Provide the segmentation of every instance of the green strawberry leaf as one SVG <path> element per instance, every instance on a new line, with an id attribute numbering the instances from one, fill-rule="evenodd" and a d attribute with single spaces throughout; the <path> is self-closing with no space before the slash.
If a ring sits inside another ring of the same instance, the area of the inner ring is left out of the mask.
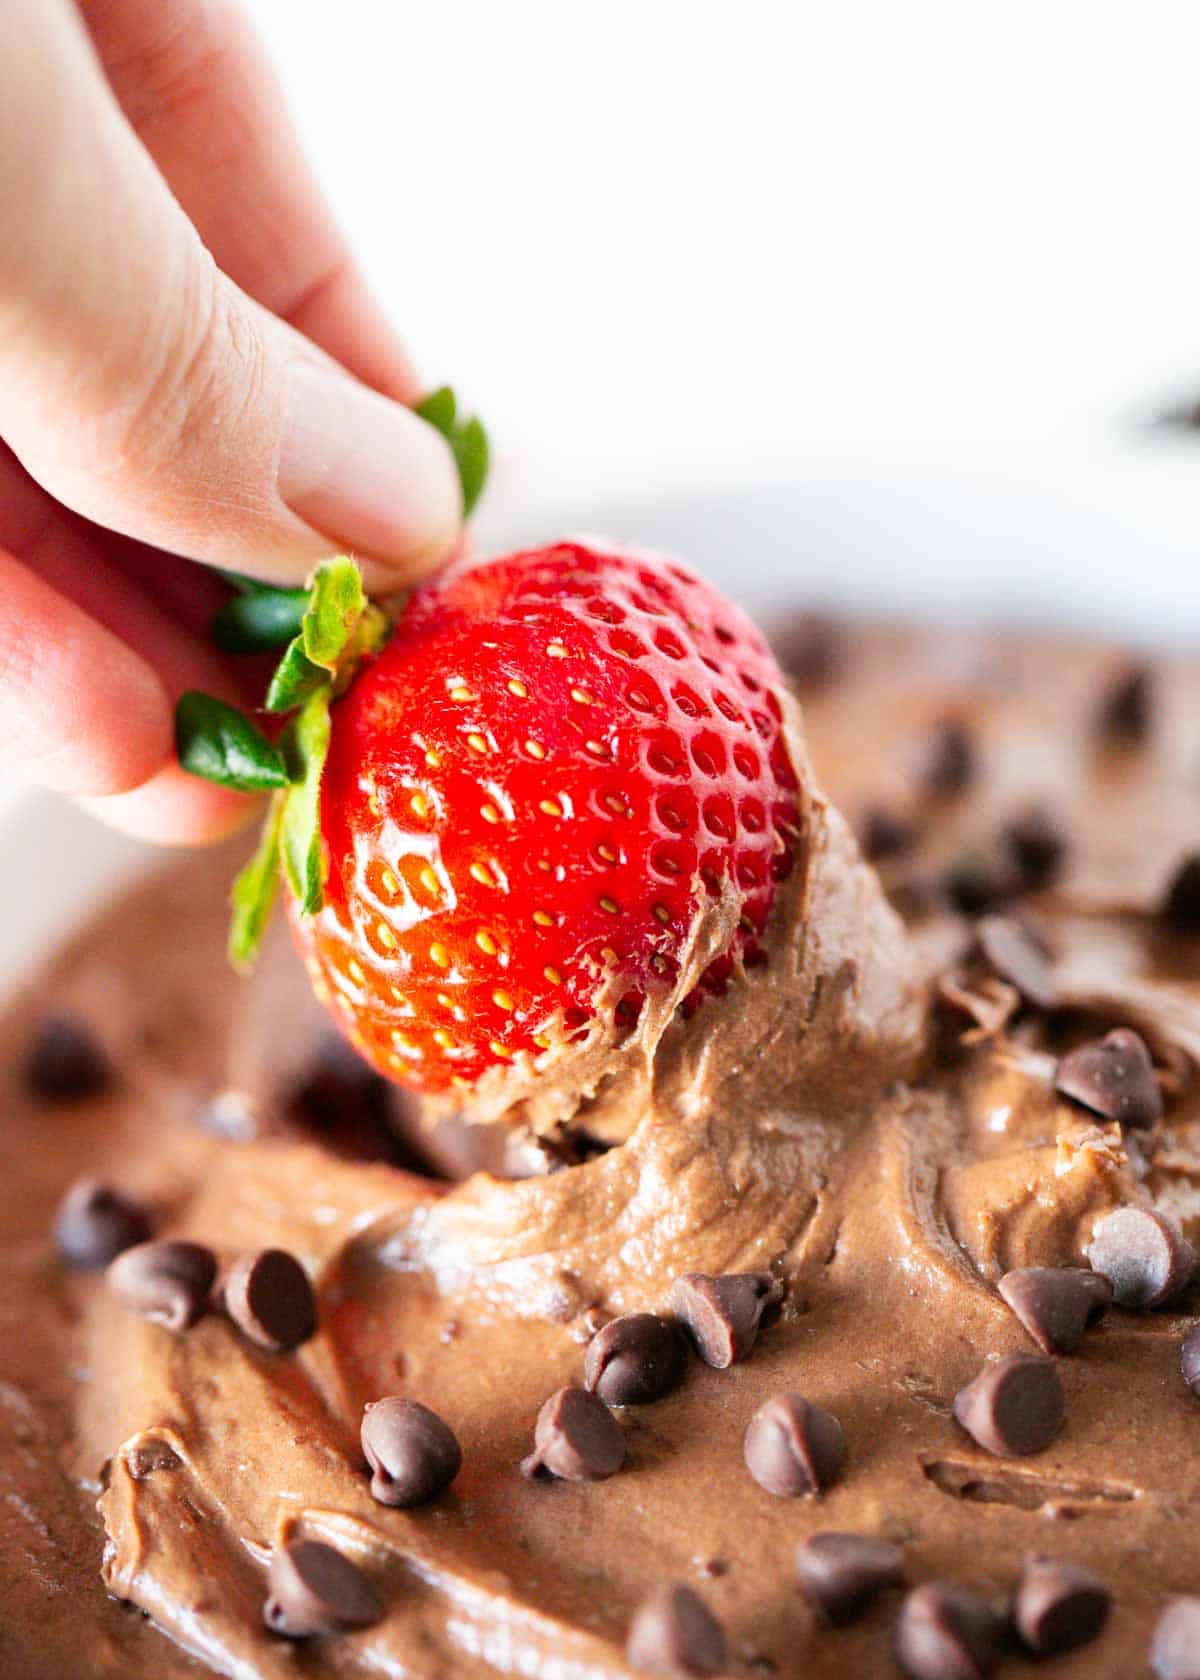
<path id="1" fill-rule="evenodd" d="M 329 684 L 330 674 L 325 668 L 312 662 L 305 653 L 303 635 L 298 633 L 289 644 L 272 677 L 265 700 L 266 710 L 278 714 L 294 710 L 320 689 Z"/>
<path id="2" fill-rule="evenodd" d="M 304 652 L 309 660 L 332 674 L 352 637 L 366 605 L 360 570 L 353 560 L 343 556 L 319 564 L 310 580 L 309 602 L 301 624 Z"/>
<path id="3" fill-rule="evenodd" d="M 442 386 L 426 394 L 414 407 L 414 411 L 448 438 L 454 427 L 457 411 L 457 398 L 452 386 Z"/>
<path id="4" fill-rule="evenodd" d="M 233 884 L 230 900 L 232 915 L 228 941 L 229 958 L 235 968 L 242 972 L 252 967 L 271 915 L 279 888 L 280 832 L 288 795 L 277 793 L 273 796 L 257 850 L 237 876 Z"/>
<path id="5" fill-rule="evenodd" d="M 194 690 L 181 695 L 175 714 L 176 751 L 181 767 L 191 774 L 240 791 L 255 792 L 284 787 L 289 779 L 280 753 L 244 715 L 222 701 Z"/>
<path id="6" fill-rule="evenodd" d="M 474 416 L 459 420 L 457 399 L 452 387 L 444 386 L 428 394 L 415 405 L 415 411 L 445 437 L 454 457 L 462 488 L 464 517 L 470 514 L 478 500 L 487 478 L 490 454 L 487 434 L 481 422 Z"/>
<path id="7" fill-rule="evenodd" d="M 261 589 L 235 595 L 220 608 L 212 620 L 211 635 L 216 646 L 226 653 L 243 654 L 267 651 L 284 645 L 299 633 L 309 602 L 309 592 L 302 589 Z"/>
<path id="8" fill-rule="evenodd" d="M 311 694 L 286 730 L 281 745 L 292 783 L 285 798 L 281 827 L 281 843 L 284 866 L 301 914 L 313 914 L 323 906 L 321 833 L 319 801 L 321 780 L 330 739 L 330 693 L 327 685 Z"/>

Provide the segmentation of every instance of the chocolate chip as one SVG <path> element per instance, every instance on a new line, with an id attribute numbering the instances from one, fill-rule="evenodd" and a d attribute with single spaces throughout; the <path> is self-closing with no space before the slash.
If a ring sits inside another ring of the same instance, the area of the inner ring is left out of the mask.
<path id="1" fill-rule="evenodd" d="M 1182 934 L 1200 934 L 1200 851 L 1184 859 L 1169 883 L 1164 900 L 1163 915 L 1168 925 L 1175 931 Z"/>
<path id="2" fill-rule="evenodd" d="M 1136 1130 L 1153 1128 L 1163 1115 L 1162 1095 L 1146 1043 L 1133 1029 L 1117 1028 L 1102 1038 L 1077 1047 L 1059 1061 L 1055 1079 L 1055 1090 L 1123 1127 Z"/>
<path id="3" fill-rule="evenodd" d="M 522 1474 L 531 1478 L 542 1472 L 570 1481 L 583 1482 L 606 1478 L 619 1471 L 625 1461 L 626 1451 L 622 1432 L 604 1403 L 594 1395 L 579 1387 L 564 1387 L 549 1398 L 540 1409 L 535 1428 L 535 1451 L 521 1463 Z"/>
<path id="4" fill-rule="evenodd" d="M 1100 1223 L 1085 1253 L 1093 1269 L 1107 1277 L 1112 1284 L 1114 1305 L 1132 1310 L 1145 1310 L 1162 1305 L 1178 1295 L 1193 1276 L 1196 1260 L 1195 1252 L 1176 1226 L 1159 1213 L 1139 1207 L 1128 1206 L 1117 1209 Z"/>
<path id="5" fill-rule="evenodd" d="M 381 1160 L 416 1171 L 429 1171 L 415 1146 L 421 1131 L 419 1124 L 409 1124 L 412 1099 L 377 1075 L 341 1036 L 333 1032 L 319 1042 L 315 1054 L 295 1085 L 280 1094 L 279 1105 L 291 1121 L 317 1133 L 323 1146 L 344 1159 L 367 1161 Z M 393 1100 L 399 1105 L 399 1113 L 393 1113 Z"/>
<path id="6" fill-rule="evenodd" d="M 855 1620 L 882 1590 L 900 1584 L 904 1558 L 900 1548 L 884 1539 L 851 1533 L 823 1532 L 813 1535 L 797 1549 L 796 1572 L 803 1594 L 836 1626 Z"/>
<path id="7" fill-rule="evenodd" d="M 999 1280 L 999 1293 L 1018 1320 L 1046 1355 L 1069 1354 L 1077 1347 L 1085 1332 L 1103 1317 L 1112 1301 L 1113 1291 L 1109 1278 L 1085 1268 L 1031 1268 L 1014 1269 Z"/>
<path id="8" fill-rule="evenodd" d="M 976 931 L 976 939 L 981 954 L 996 974 L 1013 985 L 1028 1002 L 1039 1008 L 1052 1009 L 1056 1002 L 1056 989 L 1049 952 L 1041 941 L 1023 921 L 1011 916 L 988 915 L 979 922 Z"/>
<path id="9" fill-rule="evenodd" d="M 1180 1357 L 1181 1369 L 1186 1384 L 1193 1393 L 1200 1397 L 1200 1324 L 1196 1324 L 1181 1344 Z"/>
<path id="10" fill-rule="evenodd" d="M 761 1488 L 778 1497 L 795 1497 L 820 1493 L 838 1479 L 845 1456 L 845 1444 L 840 1422 L 831 1414 L 798 1394 L 784 1394 L 772 1397 L 757 1410 L 744 1433 L 743 1454 L 748 1471 Z"/>
<path id="11" fill-rule="evenodd" d="M 72 1015 L 55 1014 L 47 1017 L 39 1024 L 25 1063 L 25 1079 L 32 1093 L 47 1102 L 66 1102 L 101 1094 L 113 1084 L 113 1072 L 107 1057 L 86 1026 Z"/>
<path id="12" fill-rule="evenodd" d="M 68 1264 L 83 1269 L 102 1270 L 118 1255 L 130 1247 L 148 1240 L 151 1235 L 151 1222 L 143 1209 L 100 1180 L 88 1177 L 76 1181 L 68 1190 L 59 1204 L 54 1223 L 54 1237 L 59 1253 Z"/>
<path id="13" fill-rule="evenodd" d="M 260 1347 L 273 1352 L 289 1351 L 311 1338 L 317 1327 L 316 1304 L 311 1284 L 302 1266 L 290 1253 L 279 1249 L 266 1249 L 240 1258 L 230 1270 L 224 1286 L 224 1305 L 230 1317 L 246 1337 Z"/>
<path id="14" fill-rule="evenodd" d="M 837 673 L 843 659 L 843 632 L 838 622 L 825 613 L 810 610 L 801 613 L 776 631 L 772 638 L 772 644 L 781 665 L 798 688 L 810 690 L 826 686 Z"/>
<path id="15" fill-rule="evenodd" d="M 765 1318 L 783 1299 L 783 1285 L 768 1273 L 756 1273 L 712 1275 L 688 1272 L 675 1281 L 669 1305 L 689 1333 L 702 1360 L 713 1368 L 724 1369 L 750 1354 Z"/>
<path id="16" fill-rule="evenodd" d="M 1033 1455 L 1047 1446 L 1057 1434 L 1064 1417 L 1064 1397 L 1055 1362 L 1037 1355 L 1016 1353 L 985 1365 L 975 1378 L 955 1395 L 953 1410 L 958 1422 L 984 1450 L 1005 1457 Z"/>
<path id="17" fill-rule="evenodd" d="M 1040 805 L 1032 805 L 1001 830 L 1001 840 L 1018 872 L 1023 885 L 1032 890 L 1046 886 L 1059 873 L 1066 851 L 1066 841 L 1062 830 L 1048 811 Z"/>
<path id="18" fill-rule="evenodd" d="M 948 796 L 961 793 L 971 781 L 976 771 L 976 755 L 971 736 L 961 720 L 947 718 L 935 725 L 920 754 L 918 766 L 918 780 L 925 791 L 932 796 Z"/>
<path id="19" fill-rule="evenodd" d="M 1008 902 L 1018 894 L 1020 884 L 1013 870 L 999 859 L 975 850 L 962 855 L 947 865 L 938 878 L 937 887 L 944 900 L 960 913 L 967 916 L 979 916 Z"/>
<path id="20" fill-rule="evenodd" d="M 1131 743 L 1143 740 L 1148 734 L 1153 720 L 1154 700 L 1154 677 L 1151 668 L 1143 664 L 1134 664 L 1119 672 L 1101 699 L 1097 712 L 1097 726 L 1102 733 L 1122 738 Z"/>
<path id="21" fill-rule="evenodd" d="M 404 1508 L 416 1507 L 433 1499 L 450 1486 L 462 1467 L 462 1449 L 452 1429 L 437 1413 L 415 1400 L 392 1395 L 366 1406 L 361 1425 L 361 1445 L 373 1473 L 371 1491 L 376 1500 L 385 1505 Z"/>
<path id="22" fill-rule="evenodd" d="M 126 1450 L 125 1457 L 130 1476 L 137 1482 L 154 1474 L 172 1472 L 181 1466 L 182 1461 L 172 1448 L 163 1440 L 151 1438 Z"/>
<path id="23" fill-rule="evenodd" d="M 271 1631 L 294 1639 L 371 1626 L 380 1619 L 383 1610 L 373 1585 L 353 1562 L 331 1546 L 317 1541 L 299 1540 L 277 1547 L 271 1558 L 268 1582 L 269 1590 L 262 1617 Z"/>
<path id="24" fill-rule="evenodd" d="M 1151 1647 L 1151 1665 L 1158 1680 L 1200 1680 L 1200 1597 L 1182 1596 L 1171 1600 L 1162 1613 L 1156 1626 Z"/>
<path id="25" fill-rule="evenodd" d="M 108 1284 L 124 1305 L 150 1321 L 178 1332 L 195 1324 L 205 1311 L 216 1274 L 216 1259 L 211 1249 L 188 1240 L 148 1241 L 126 1250 L 111 1263 L 106 1273 Z"/>
<path id="26" fill-rule="evenodd" d="M 1103 1581 L 1090 1570 L 1053 1558 L 1038 1556 L 1028 1558 L 1013 1601 L 1012 1618 L 1021 1642 L 1038 1656 L 1061 1655 L 1093 1641 L 1103 1629 L 1111 1608 L 1111 1594 Z"/>
<path id="27" fill-rule="evenodd" d="M 656 1400 L 679 1384 L 686 1366 L 686 1347 L 674 1324 L 651 1314 L 641 1313 L 622 1316 L 609 1322 L 590 1340 L 585 1361 L 585 1386 L 610 1406 L 636 1404 Z"/>
<path id="28" fill-rule="evenodd" d="M 983 1680 L 998 1666 L 1003 1648 L 1003 1623 L 983 1597 L 952 1582 L 929 1582 L 911 1591 L 903 1602 L 895 1630 L 894 1647 L 899 1667 L 914 1680 Z"/>
<path id="29" fill-rule="evenodd" d="M 626 1647 L 627 1660 L 635 1669 L 661 1676 L 704 1677 L 719 1674 L 727 1664 L 727 1645 L 723 1628 L 697 1593 L 685 1585 L 659 1587 L 638 1607 L 630 1626 Z"/>
<path id="30" fill-rule="evenodd" d="M 871 803 L 864 808 L 859 825 L 859 840 L 864 857 L 870 862 L 878 862 L 901 855 L 911 849 L 917 838 L 917 831 L 913 822 L 899 812 L 878 803 Z"/>

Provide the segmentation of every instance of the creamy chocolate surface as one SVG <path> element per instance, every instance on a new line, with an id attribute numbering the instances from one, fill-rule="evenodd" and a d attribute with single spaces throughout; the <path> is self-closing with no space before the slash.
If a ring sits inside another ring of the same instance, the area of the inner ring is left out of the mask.
<path id="1" fill-rule="evenodd" d="M 448 1183 L 350 1153 L 297 1122 L 288 1103 L 326 1031 L 282 928 L 251 982 L 228 976 L 223 951 L 229 853 L 171 864 L 63 950 L 7 1011 L 0 1032 L 6 1103 L 0 1137 L 0 1672 L 9 1680 L 100 1680 L 187 1676 L 627 1676 L 626 1631 L 650 1587 L 693 1585 L 728 1632 L 731 1674 L 852 1676 L 888 1674 L 898 1594 L 886 1591 L 856 1625 L 831 1629 L 796 1588 L 795 1546 L 819 1530 L 856 1531 L 900 1544 L 907 1584 L 946 1577 L 1004 1599 L 1033 1551 L 1088 1565 L 1112 1588 L 1115 1610 L 1097 1642 L 1054 1662 L 1056 1676 L 1142 1674 L 1156 1617 L 1170 1594 L 1200 1591 L 1200 1407 L 1179 1376 L 1178 1345 L 1200 1309 L 1197 1284 L 1164 1310 L 1112 1313 L 1058 1364 L 1067 1407 L 1062 1432 L 1035 1457 L 992 1457 L 954 1421 L 953 1398 L 990 1357 L 1036 1350 L 995 1287 L 1011 1267 L 1081 1265 L 1097 1221 L 1121 1204 L 1155 1205 L 1200 1238 L 1200 937 L 1170 932 L 1159 912 L 1171 873 L 1200 843 L 1200 667 L 1162 665 L 1146 736 L 1097 731 L 1096 714 L 1123 662 L 1110 650 L 996 636 L 850 630 L 830 679 L 804 698 L 807 856 L 775 906 L 768 964 L 738 980 L 726 998 L 667 1028 L 610 1147 L 562 1170 Z M 676 1276 L 686 1272 L 769 1271 L 787 1286 L 783 1310 L 742 1363 L 717 1371 L 692 1358 L 681 1386 L 657 1402 L 617 1410 L 628 1463 L 604 1482 L 526 1481 L 519 1473 L 542 1401 L 581 1376 L 589 1336 L 616 1313 L 663 1310 Z M 262 1352 L 217 1311 L 180 1335 L 134 1317 L 96 1275 L 67 1269 L 49 1235 L 60 1194 L 86 1172 L 150 1207 L 158 1234 L 209 1243 L 225 1267 L 246 1251 L 277 1245 L 299 1257 L 316 1286 L 319 1333 L 293 1353 Z M 294 1644 L 262 1626 L 270 1549 L 298 1537 L 326 1540 L 362 1565 L 387 1608 L 375 1627 Z M 431 1405 L 458 1434 L 465 1465 L 450 1490 L 420 1509 L 387 1508 L 372 1499 L 357 1432 L 365 1403 L 396 1392 Z M 793 1390 L 838 1418 L 847 1444 L 842 1477 L 817 1498 L 778 1499 L 755 1484 L 742 1461 L 742 1434 L 761 1403 Z M 1152 1049 L 1166 1110 L 1158 1128 L 1131 1134 L 1054 1091 L 1058 1056 L 1117 1025 L 1137 1028 Z M 28 1094 L 20 1070 L 39 1020 L 65 1010 L 91 1027 L 117 1072 L 110 1091 L 51 1106 Z M 1012 898 L 1046 942 L 1050 1008 L 1025 1001 L 975 953 L 975 922 L 947 905 L 968 873 L 975 898 Z M 1065 840 L 1061 868 L 1038 891 L 1019 893 L 997 862 L 997 837 L 1034 802 L 1044 805 Z M 947 717 L 963 724 L 973 762 L 959 791 L 932 790 L 920 756 Z M 849 834 L 880 802 L 912 824 L 914 842 L 870 869 Z M 484 1128 L 478 1143 L 489 1161 L 547 1167 L 538 1142 Z M 201 1123 L 213 1094 L 233 1088 L 248 1105 Z"/>

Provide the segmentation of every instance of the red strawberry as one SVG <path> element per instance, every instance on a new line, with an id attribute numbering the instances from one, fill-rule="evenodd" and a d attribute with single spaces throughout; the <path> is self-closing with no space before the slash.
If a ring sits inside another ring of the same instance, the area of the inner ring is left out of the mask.
<path id="1" fill-rule="evenodd" d="M 753 963 L 777 882 L 789 872 L 798 840 L 797 787 L 782 736 L 779 671 L 762 637 L 739 610 L 686 568 L 654 556 L 564 542 L 446 575 L 414 593 L 383 650 L 363 664 L 349 692 L 335 704 L 320 801 L 325 870 L 323 909 L 292 920 L 314 981 L 361 1052 L 387 1076 L 430 1093 L 470 1082 L 520 1052 L 540 1053 L 557 1018 L 569 1034 L 586 1028 L 612 968 L 624 983 L 617 1021 L 631 1027 L 647 993 L 677 980 L 679 951 L 703 896 L 732 888 L 741 895 L 741 921 L 731 949 L 711 965 L 694 994 L 723 989 L 737 956 Z"/>

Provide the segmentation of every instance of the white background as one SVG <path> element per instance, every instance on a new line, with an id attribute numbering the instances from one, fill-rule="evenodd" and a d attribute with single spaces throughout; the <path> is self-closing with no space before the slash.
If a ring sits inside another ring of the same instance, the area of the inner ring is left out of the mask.
<path id="1" fill-rule="evenodd" d="M 1189 4 L 1031 4 L 677 3 L 671 0 L 253 0 L 314 158 L 375 279 L 432 379 L 453 378 L 485 413 L 511 469 L 563 492 L 919 466 L 1046 476 L 1142 451 L 1138 420 L 1181 389 L 1200 395 L 1200 247 L 1198 237 L 1200 10 Z"/>

